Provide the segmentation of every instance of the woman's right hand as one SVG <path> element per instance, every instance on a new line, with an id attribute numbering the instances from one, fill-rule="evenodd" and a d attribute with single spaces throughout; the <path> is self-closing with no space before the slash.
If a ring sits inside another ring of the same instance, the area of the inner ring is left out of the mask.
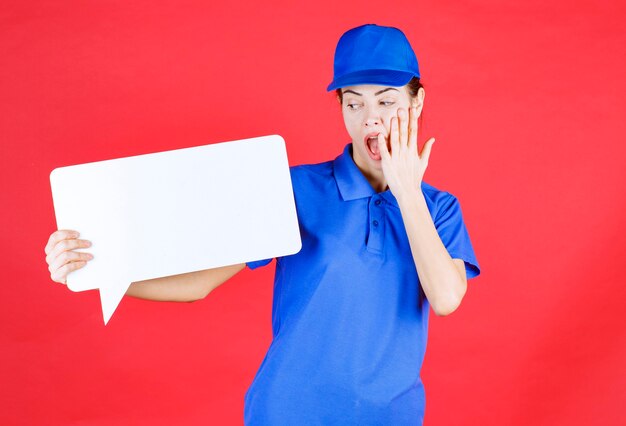
<path id="1" fill-rule="evenodd" d="M 73 251 L 76 249 L 90 247 L 91 241 L 78 239 L 79 235 L 78 231 L 68 230 L 56 230 L 50 237 L 45 247 L 46 259 L 52 280 L 59 283 L 66 284 L 67 275 L 71 272 L 85 266 L 89 260 L 93 259 L 93 255 L 89 253 Z"/>

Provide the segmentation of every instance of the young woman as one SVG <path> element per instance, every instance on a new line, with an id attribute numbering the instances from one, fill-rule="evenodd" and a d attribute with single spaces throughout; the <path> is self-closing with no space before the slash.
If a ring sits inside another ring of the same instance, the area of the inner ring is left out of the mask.
<path id="1" fill-rule="evenodd" d="M 468 279 L 481 273 L 455 196 L 440 190 L 422 181 L 435 138 L 430 138 L 418 153 L 418 119 L 423 109 L 425 93 L 420 81 L 417 58 L 404 34 L 396 28 L 366 25 L 349 30 L 341 37 L 335 53 L 334 78 L 327 90 L 336 90 L 350 142 L 336 159 L 318 164 L 295 166 L 290 169 L 303 245 L 299 254 L 277 258 L 272 317 L 273 341 L 245 397 L 245 425 L 422 425 L 426 395 L 419 375 L 426 347 L 429 307 L 438 315 L 447 315 L 457 309 L 466 291 Z M 200 299 L 248 265 L 252 269 L 268 264 L 272 259 L 133 283 L 126 294 L 145 299 L 169 301 L 191 301 Z M 69 272 L 85 266 L 92 256 L 73 250 L 91 245 L 74 231 L 60 230 L 53 233 L 45 249 L 52 279 L 63 284 Z"/>

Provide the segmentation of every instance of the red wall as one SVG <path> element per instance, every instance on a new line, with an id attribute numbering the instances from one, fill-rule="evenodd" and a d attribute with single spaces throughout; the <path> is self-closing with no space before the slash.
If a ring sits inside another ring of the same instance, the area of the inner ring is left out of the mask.
<path id="1" fill-rule="evenodd" d="M 398 0 L 391 2 L 340 1 L 251 3 L 192 1 L 23 1 L 0 5 L 0 148 L 1 197 L 0 376 L 0 424 L 166 424 L 242 424 L 243 397 L 269 345 L 273 267 L 243 272 L 202 301 L 191 304 L 156 303 L 125 298 L 107 327 L 103 327 L 98 292 L 74 293 L 50 281 L 42 250 L 55 225 L 48 176 L 54 167 L 276 133 L 285 137 L 291 165 L 333 159 L 348 141 L 337 103 L 324 89 L 331 79 L 333 49 L 342 31 L 369 21 L 403 28 L 418 54 L 427 94 L 421 140 L 436 137 L 425 181 L 458 196 L 483 273 L 471 282 L 463 304 L 451 317 L 431 317 L 430 338 L 423 374 L 427 392 L 426 425 L 617 425 L 626 415 L 626 357 L 624 257 L 626 241 L 625 153 L 626 113 L 624 2 L 521 1 L 421 2 Z"/>

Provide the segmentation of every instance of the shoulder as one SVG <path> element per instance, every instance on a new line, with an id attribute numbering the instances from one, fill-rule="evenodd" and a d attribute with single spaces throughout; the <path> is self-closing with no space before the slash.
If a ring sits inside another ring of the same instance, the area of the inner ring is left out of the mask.
<path id="1" fill-rule="evenodd" d="M 314 164 L 305 164 L 293 166 L 290 167 L 290 172 L 293 185 L 305 185 L 313 183 L 320 183 L 333 178 L 333 160 Z"/>
<path id="2" fill-rule="evenodd" d="M 439 217 L 451 208 L 458 208 L 459 203 L 457 197 L 447 191 L 439 189 L 432 185 L 422 181 L 421 188 L 432 216 L 435 217 Z"/>
<path id="3" fill-rule="evenodd" d="M 292 175 L 296 175 L 300 176 L 305 175 L 319 176 L 323 177 L 332 175 L 333 165 L 333 161 L 329 160 L 324 162 L 312 164 L 304 164 L 292 166 L 290 167 L 290 171 Z"/>
<path id="4" fill-rule="evenodd" d="M 444 190 L 439 189 L 432 185 L 423 181 L 422 181 L 421 185 L 422 191 L 427 200 L 435 203 L 440 203 L 446 200 L 449 200 L 456 197 L 449 192 Z"/>
<path id="5" fill-rule="evenodd" d="M 296 203 L 301 212 L 308 211 L 308 206 L 320 205 L 329 201 L 337 197 L 337 187 L 334 175 L 332 161 L 321 162 L 323 163 L 297 165 L 290 168 L 292 187 Z"/>

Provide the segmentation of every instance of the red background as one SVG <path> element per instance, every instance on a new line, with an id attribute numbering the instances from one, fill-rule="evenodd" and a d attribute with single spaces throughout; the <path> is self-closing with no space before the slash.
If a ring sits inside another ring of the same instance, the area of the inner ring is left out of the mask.
<path id="1" fill-rule="evenodd" d="M 269 345 L 273 265 L 256 271 L 246 270 L 201 301 L 191 304 L 158 303 L 125 298 L 107 327 L 103 326 L 97 291 L 74 293 L 50 280 L 42 249 L 55 226 L 48 176 L 54 167 L 276 133 L 286 140 L 291 165 L 334 159 L 349 140 L 335 98 L 324 90 L 331 79 L 333 50 L 340 34 L 368 21 L 403 28 L 418 54 L 426 95 L 421 141 L 436 137 L 425 181 L 458 196 L 483 273 L 472 281 L 461 308 L 448 318 L 431 315 L 430 338 L 423 373 L 427 394 L 426 425 L 616 425 L 626 417 L 626 335 L 623 305 L 626 300 L 623 259 L 625 251 L 625 57 L 624 2 L 568 1 L 529 1 L 397 2 L 336 1 L 255 3 L 190 1 L 35 1 L 3 2 L 0 7 L 1 273 L 0 424 L 242 424 L 243 397 Z"/>

